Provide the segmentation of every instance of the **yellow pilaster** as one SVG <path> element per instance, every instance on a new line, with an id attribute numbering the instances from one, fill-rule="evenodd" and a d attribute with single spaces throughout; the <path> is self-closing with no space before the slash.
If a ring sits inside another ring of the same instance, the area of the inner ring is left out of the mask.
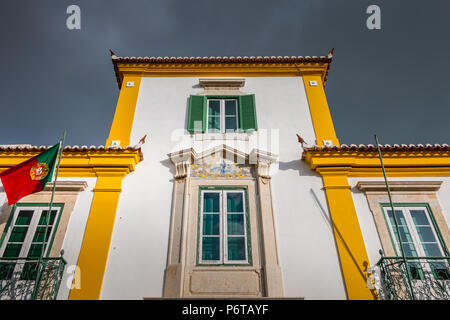
<path id="1" fill-rule="evenodd" d="M 377 299 L 376 294 L 367 288 L 366 284 L 367 278 L 367 267 L 370 265 L 363 238 L 353 201 L 349 184 L 347 179 L 348 171 L 344 168 L 325 168 L 316 170 L 322 175 L 327 198 L 336 242 L 342 271 L 348 299 L 353 300 L 370 300 Z"/>
<path id="2" fill-rule="evenodd" d="M 336 135 L 325 93 L 322 80 L 322 75 L 318 73 L 316 74 L 306 73 L 302 75 L 308 101 L 316 138 L 316 144 L 320 146 L 324 145 L 323 140 L 331 140 L 334 145 L 340 145 Z"/>
<path id="3" fill-rule="evenodd" d="M 121 147 L 126 147 L 130 145 L 130 138 L 137 102 L 141 79 L 141 76 L 131 75 L 124 75 L 122 83 L 122 86 L 117 104 L 113 121 L 109 135 L 105 146 L 107 147 L 111 145 L 112 141 L 120 141 Z M 127 86 L 127 82 L 133 83 L 133 86 Z"/>
<path id="4" fill-rule="evenodd" d="M 94 191 L 94 195 L 77 265 L 80 271 L 80 276 L 79 289 L 73 288 L 70 293 L 69 300 L 92 300 L 99 299 L 110 246 L 118 202 L 121 190 L 122 179 L 128 172 L 122 169 L 116 172 L 112 172 L 110 168 L 103 171 L 99 168 L 96 169 L 98 179 Z"/>

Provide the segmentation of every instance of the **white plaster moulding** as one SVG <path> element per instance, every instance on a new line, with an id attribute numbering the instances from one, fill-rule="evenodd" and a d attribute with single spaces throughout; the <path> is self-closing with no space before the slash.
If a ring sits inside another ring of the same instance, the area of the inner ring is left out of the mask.
<path id="1" fill-rule="evenodd" d="M 207 150 L 200 153 L 198 153 L 192 148 L 183 149 L 179 151 L 168 154 L 168 158 L 175 164 L 192 160 L 195 163 L 204 159 L 208 157 L 213 157 L 217 154 L 221 155 L 226 154 L 225 158 L 229 159 L 234 158 L 236 163 L 241 163 L 256 164 L 261 161 L 268 163 L 275 163 L 278 159 L 278 155 L 265 151 L 254 148 L 250 153 L 246 153 L 223 144 Z"/>
<path id="2" fill-rule="evenodd" d="M 245 86 L 245 79 L 199 79 L 199 85 L 204 88 L 218 88 L 216 87 L 225 88 L 241 88 Z"/>
<path id="3" fill-rule="evenodd" d="M 388 182 L 390 190 L 394 192 L 403 191 L 428 191 L 435 192 L 439 190 L 442 184 L 442 181 L 391 181 Z M 366 192 L 378 192 L 382 191 L 387 192 L 386 185 L 384 181 L 359 181 L 356 186 L 360 190 Z"/>
<path id="4" fill-rule="evenodd" d="M 84 191 L 87 187 L 88 185 L 86 181 L 57 181 L 55 191 L 59 191 L 57 192 L 64 191 L 79 192 Z M 53 183 L 48 183 L 44 189 L 43 191 L 52 191 L 53 187 Z"/>

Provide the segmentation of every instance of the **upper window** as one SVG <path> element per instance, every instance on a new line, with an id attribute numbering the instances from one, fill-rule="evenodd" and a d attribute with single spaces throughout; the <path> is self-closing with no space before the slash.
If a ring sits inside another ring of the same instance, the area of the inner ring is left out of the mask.
<path id="1" fill-rule="evenodd" d="M 225 96 L 205 96 L 191 95 L 190 99 L 188 117 L 188 131 L 195 133 L 227 133 L 244 132 L 252 130 L 257 130 L 257 124 L 255 102 L 255 95 Z"/>
<path id="2" fill-rule="evenodd" d="M 395 206 L 395 215 L 400 233 L 402 247 L 406 257 L 430 257 L 434 258 L 446 256 L 444 248 L 439 239 L 438 231 L 435 227 L 430 213 L 426 206 L 412 207 L 401 207 Z M 412 278 L 416 280 L 420 280 L 424 279 L 424 273 L 431 273 L 437 278 L 450 280 L 450 275 L 448 271 L 448 262 L 441 260 L 435 260 L 425 263 L 421 260 L 410 259 L 409 267 Z M 387 215 L 389 223 L 389 230 L 391 234 L 395 235 L 395 248 L 398 254 L 400 254 L 399 239 L 395 224 L 394 216 L 390 207 L 384 206 L 384 210 Z"/>
<path id="3" fill-rule="evenodd" d="M 226 190 L 216 190 L 202 190 L 199 222 L 199 247 L 198 255 L 200 264 L 249 264 L 249 252 L 248 219 L 246 212 L 245 190 L 240 189 Z"/>
<path id="4" fill-rule="evenodd" d="M 207 113 L 207 132 L 212 133 L 219 133 L 236 132 L 239 126 L 238 107 L 238 99 L 207 99 L 208 106 Z"/>

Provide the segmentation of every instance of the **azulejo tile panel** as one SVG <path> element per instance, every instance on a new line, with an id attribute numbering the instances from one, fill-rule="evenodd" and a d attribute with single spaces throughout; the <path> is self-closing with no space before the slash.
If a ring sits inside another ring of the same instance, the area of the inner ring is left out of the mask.
<path id="1" fill-rule="evenodd" d="M 235 179 L 238 178 L 245 178 L 252 177 L 252 173 L 251 166 L 239 164 L 236 163 L 227 159 L 221 159 L 214 158 L 192 164 L 191 177 L 206 177 L 211 178 L 222 177 Z"/>

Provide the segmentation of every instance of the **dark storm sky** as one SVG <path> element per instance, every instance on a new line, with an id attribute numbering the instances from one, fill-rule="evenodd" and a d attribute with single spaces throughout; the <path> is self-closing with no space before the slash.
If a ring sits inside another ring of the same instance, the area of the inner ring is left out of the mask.
<path id="1" fill-rule="evenodd" d="M 450 1 L 440 0 L 419 1 L 375 0 L 230 1 L 183 1 L 91 0 L 87 1 L 35 0 L 3 0 L 0 9 L 0 144 L 28 143 L 49 145 L 57 142 L 63 131 L 67 130 L 67 145 L 100 145 L 105 143 L 119 94 L 108 49 L 112 48 L 118 56 L 259 56 L 326 55 L 334 46 L 335 52 L 326 87 L 326 92 L 337 134 L 341 143 L 373 143 L 373 134 L 377 132 L 381 143 L 450 143 L 450 91 L 448 78 L 450 73 Z M 367 30 L 366 25 L 366 9 L 371 3 L 381 7 L 381 30 Z M 66 9 L 72 3 L 81 7 L 81 30 L 67 30 L 66 25 Z"/>

